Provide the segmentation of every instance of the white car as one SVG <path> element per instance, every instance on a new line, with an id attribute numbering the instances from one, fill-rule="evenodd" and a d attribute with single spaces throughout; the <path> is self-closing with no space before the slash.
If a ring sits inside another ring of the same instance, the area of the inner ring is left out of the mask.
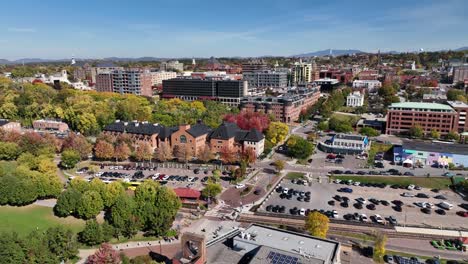
<path id="1" fill-rule="evenodd" d="M 238 184 L 234 187 L 237 189 L 240 189 L 245 187 L 245 184 Z"/>
<path id="2" fill-rule="evenodd" d="M 337 184 L 341 183 L 341 180 L 340 179 L 336 179 L 335 182 Z"/>
<path id="3" fill-rule="evenodd" d="M 164 176 L 162 180 L 166 181 L 167 180 L 168 180 L 170 176 L 169 175 L 165 175 L 167 176 Z"/>
<path id="4" fill-rule="evenodd" d="M 359 186 L 360 184 L 361 183 L 357 181 L 356 183 L 355 181 L 353 185 L 355 186 Z"/>
<path id="5" fill-rule="evenodd" d="M 301 216 L 305 216 L 305 214 L 306 210 L 303 208 L 301 208 L 299 212 L 299 213 Z"/>
<path id="6" fill-rule="evenodd" d="M 153 181 L 154 180 L 155 180 L 159 177 L 160 173 L 156 173 L 151 177 Z"/>
<path id="7" fill-rule="evenodd" d="M 188 180 L 190 182 L 192 182 L 194 179 L 194 177 L 189 177 Z"/>
<path id="8" fill-rule="evenodd" d="M 339 216 L 337 211 L 335 210 L 333 210 L 332 213 L 333 218 L 338 218 Z"/>
<path id="9" fill-rule="evenodd" d="M 366 214 L 361 214 L 360 217 L 360 221 L 363 222 L 367 222 L 368 220 L 368 216 L 367 218 Z"/>
<path id="10" fill-rule="evenodd" d="M 414 190 L 415 186 L 415 185 L 412 184 L 408 186 L 407 189 L 410 190 Z"/>
<path id="11" fill-rule="evenodd" d="M 376 222 L 380 224 L 384 224 L 384 221 L 382 217 L 378 214 L 377 214 L 373 216 L 375 217 L 374 218 Z"/>
<path id="12" fill-rule="evenodd" d="M 288 188 L 284 188 L 283 190 L 283 194 L 287 194 L 289 190 Z"/>

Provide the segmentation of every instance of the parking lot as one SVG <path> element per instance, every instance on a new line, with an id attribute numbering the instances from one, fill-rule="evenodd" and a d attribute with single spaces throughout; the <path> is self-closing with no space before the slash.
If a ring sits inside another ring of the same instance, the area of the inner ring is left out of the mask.
<path id="1" fill-rule="evenodd" d="M 143 180 L 150 179 L 157 181 L 161 184 L 174 188 L 179 188 L 183 187 L 187 188 L 191 188 L 199 190 L 203 189 L 204 183 L 209 179 L 207 178 L 213 175 L 212 170 L 205 168 L 197 168 L 191 169 L 177 168 L 147 167 L 143 167 L 117 166 L 101 166 L 99 172 L 93 175 L 87 172 L 86 168 L 78 170 L 76 174 L 84 177 L 89 180 L 95 177 L 100 178 L 103 182 L 108 183 L 114 181 L 121 180 L 129 183 L 135 187 Z M 227 173 L 223 172 L 224 175 L 221 175 L 221 184 L 225 187 L 229 187 L 228 177 Z"/>
<path id="2" fill-rule="evenodd" d="M 284 179 L 269 196 L 258 210 L 261 212 L 270 212 L 277 211 L 284 206 L 284 213 L 278 212 L 278 214 L 293 214 L 300 215 L 300 210 L 322 210 L 327 211 L 332 218 L 332 210 L 337 211 L 335 215 L 337 219 L 345 219 L 351 221 L 360 221 L 361 214 L 366 214 L 368 223 L 374 221 L 373 216 L 377 214 L 381 216 L 384 224 L 390 224 L 388 217 L 393 216 L 399 225 L 403 225 L 420 226 L 438 228 L 468 228 L 468 218 L 455 214 L 460 211 L 468 211 L 458 206 L 464 203 L 461 197 L 454 193 L 448 190 L 442 190 L 437 193 L 425 188 L 418 190 L 397 189 L 387 186 L 383 188 L 377 187 L 370 187 L 331 183 L 315 183 L 310 186 L 300 185 L 293 183 L 289 180 Z M 443 209 L 437 205 L 443 201 L 446 201 L 454 206 L 451 210 Z M 426 195 L 430 198 L 406 197 L 401 196 L 405 192 L 416 196 L 419 192 Z M 296 195 L 294 191 L 289 191 L 292 195 L 288 196 L 283 194 L 285 188 L 292 189 L 298 191 Z M 299 192 L 304 192 L 303 197 L 307 197 L 306 193 L 310 191 L 310 201 L 306 202 L 304 198 L 300 199 L 301 193 Z M 340 188 L 349 188 L 353 193 L 339 192 Z M 433 208 L 425 209 L 431 213 L 424 213 L 420 206 Z M 401 210 L 395 205 L 399 200 L 402 203 Z M 447 200 L 435 199 L 438 195 L 444 196 Z M 372 203 L 369 199 L 374 198 L 377 204 Z M 298 209 L 294 212 L 290 210 L 296 207 Z M 357 213 L 357 219 L 351 216 Z M 360 198 L 364 200 L 361 202 L 356 201 Z M 278 187 L 283 188 L 280 193 Z M 347 199 L 349 202 L 342 202 Z M 276 211 L 273 207 L 277 206 Z M 420 202 L 419 206 L 415 204 Z M 382 203 L 382 200 L 387 201 Z"/>

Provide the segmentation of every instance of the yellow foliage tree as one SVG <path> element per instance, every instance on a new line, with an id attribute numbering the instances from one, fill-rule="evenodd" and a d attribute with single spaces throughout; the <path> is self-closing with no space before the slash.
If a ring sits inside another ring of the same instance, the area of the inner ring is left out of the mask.
<path id="1" fill-rule="evenodd" d="M 319 237 L 322 238 L 326 238 L 329 226 L 329 218 L 320 212 L 315 211 L 310 213 L 306 219 L 306 221 L 305 226 L 307 231 L 313 236 Z"/>
<path id="2" fill-rule="evenodd" d="M 375 236 L 374 252 L 373 257 L 374 261 L 381 263 L 383 262 L 383 258 L 386 252 L 385 245 L 386 247 L 387 238 L 386 234 L 384 234 L 380 232 L 377 232 Z"/>

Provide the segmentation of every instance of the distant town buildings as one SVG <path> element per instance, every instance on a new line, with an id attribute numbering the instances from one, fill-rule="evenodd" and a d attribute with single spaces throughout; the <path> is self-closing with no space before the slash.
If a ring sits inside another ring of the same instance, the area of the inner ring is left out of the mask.
<path id="1" fill-rule="evenodd" d="M 264 71 L 257 70 L 259 71 L 245 72 L 243 74 L 243 79 L 248 82 L 249 87 L 254 88 L 266 88 L 287 87 L 288 84 L 287 75 L 287 72 L 274 71 L 262 70 Z"/>
<path id="2" fill-rule="evenodd" d="M 464 83 L 468 82 L 468 65 L 462 65 L 464 66 L 459 66 L 454 68 L 453 73 L 453 84 L 455 84 L 460 83 L 458 82 Z"/>
<path id="3" fill-rule="evenodd" d="M 296 61 L 292 67 L 291 73 L 292 81 L 293 85 L 296 85 L 300 83 L 309 83 L 313 81 L 313 77 L 312 74 L 313 68 L 312 63 L 306 63 L 301 61 L 297 62 Z"/>
<path id="4" fill-rule="evenodd" d="M 262 112 L 274 116 L 276 120 L 283 122 L 289 123 L 298 121 L 301 113 L 318 101 L 320 97 L 320 92 L 318 88 L 313 88 L 309 89 L 301 89 L 291 90 L 284 94 L 278 97 L 268 96 L 251 96 L 242 98 L 240 105 L 241 111 L 252 112 Z"/>
<path id="5" fill-rule="evenodd" d="M 358 91 L 355 91 L 347 96 L 346 101 L 346 105 L 350 107 L 360 107 L 364 105 L 364 94 L 362 94 Z"/>
<path id="6" fill-rule="evenodd" d="M 449 132 L 458 130 L 458 114 L 453 108 L 448 105 L 433 103 L 409 102 L 405 102 L 401 103 L 393 103 L 388 108 L 386 134 L 395 134 L 408 133 L 411 128 L 417 125 L 423 129 L 424 134 L 429 135 L 432 130 L 438 131 L 442 135 L 447 135 Z"/>
<path id="7" fill-rule="evenodd" d="M 18 122 L 12 121 L 5 119 L 0 119 L 0 129 L 5 131 L 14 132 L 20 132 L 21 130 L 21 124 Z"/>
<path id="8" fill-rule="evenodd" d="M 172 60 L 174 61 L 161 62 L 160 67 L 160 71 L 175 71 L 182 72 L 184 69 L 184 64 L 176 60 Z"/>
<path id="9" fill-rule="evenodd" d="M 233 106 L 238 106 L 241 98 L 247 95 L 248 85 L 247 81 L 233 80 L 227 80 L 219 78 L 193 78 L 187 77 L 185 78 L 178 78 L 163 81 L 163 98 L 178 98 L 189 101 L 200 100 L 212 100 L 221 102 Z"/>
<path id="10" fill-rule="evenodd" d="M 262 60 L 252 60 L 248 62 L 242 64 L 242 72 L 243 74 L 253 72 L 259 71 L 263 71 L 268 70 L 268 65 Z"/>
<path id="11" fill-rule="evenodd" d="M 363 88 L 367 89 L 371 91 L 375 90 L 381 87 L 382 85 L 382 83 L 380 81 L 376 80 L 354 80 L 353 83 L 353 88 Z"/>
<path id="12" fill-rule="evenodd" d="M 35 130 L 44 131 L 50 131 L 65 132 L 69 130 L 69 128 L 67 124 L 63 122 L 57 120 L 47 119 L 39 119 L 41 120 L 37 120 L 33 121 L 33 127 Z"/>
<path id="13" fill-rule="evenodd" d="M 151 76 L 151 81 L 153 86 L 160 85 L 161 85 L 163 80 L 165 80 L 172 79 L 177 77 L 177 73 L 172 71 L 158 71 L 156 72 L 150 72 Z"/>

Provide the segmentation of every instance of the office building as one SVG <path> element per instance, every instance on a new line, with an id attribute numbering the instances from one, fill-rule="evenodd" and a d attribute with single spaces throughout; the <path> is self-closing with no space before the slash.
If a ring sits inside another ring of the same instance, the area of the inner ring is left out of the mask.
<path id="1" fill-rule="evenodd" d="M 21 130 L 21 124 L 18 122 L 12 121 L 5 119 L 0 119 L 0 130 L 7 131 L 16 132 L 20 132 Z"/>
<path id="2" fill-rule="evenodd" d="M 358 91 L 355 91 L 347 96 L 346 103 L 347 106 L 352 107 L 359 107 L 363 106 L 364 102 L 364 94 L 362 94 Z"/>
<path id="3" fill-rule="evenodd" d="M 371 91 L 375 90 L 381 87 L 382 85 L 382 83 L 380 81 L 376 80 L 354 80 L 353 83 L 353 88 L 363 88 L 367 89 Z"/>
<path id="4" fill-rule="evenodd" d="M 287 87 L 287 72 L 265 71 L 253 71 L 251 72 L 243 72 L 243 80 L 247 81 L 250 88 L 270 88 Z"/>
<path id="5" fill-rule="evenodd" d="M 112 78 L 112 84 L 113 92 L 123 94 L 132 94 L 145 96 L 149 96 L 149 97 L 153 95 L 152 90 L 152 86 L 151 73 L 147 72 L 140 69 L 128 69 L 126 70 L 117 70 L 111 72 Z"/>
<path id="6" fill-rule="evenodd" d="M 151 81 L 153 86 L 160 85 L 161 85 L 163 80 L 165 80 L 172 79 L 177 77 L 177 73 L 172 71 L 158 71 L 156 72 L 150 72 L 152 81 Z"/>
<path id="7" fill-rule="evenodd" d="M 447 101 L 447 104 L 451 106 L 457 113 L 457 116 L 455 122 L 457 127 L 457 131 L 455 132 L 462 133 L 468 131 L 467 113 L 468 113 L 468 104 L 460 101 Z"/>
<path id="8" fill-rule="evenodd" d="M 160 71 L 175 71 L 182 72 L 184 69 L 184 64 L 179 62 L 180 61 L 175 60 L 173 61 L 161 62 L 160 67 Z"/>
<path id="9" fill-rule="evenodd" d="M 46 119 L 39 119 L 41 120 L 37 120 L 33 121 L 33 127 L 35 130 L 44 131 L 50 131 L 65 132 L 69 130 L 69 128 L 67 124 L 58 120 Z"/>
<path id="10" fill-rule="evenodd" d="M 253 60 L 242 64 L 242 73 L 244 74 L 250 72 L 263 71 L 268 70 L 268 65 L 262 60 Z"/>
<path id="11" fill-rule="evenodd" d="M 112 73 L 108 72 L 106 73 L 103 72 L 96 75 L 96 77 L 95 90 L 99 92 L 113 92 L 112 77 Z"/>
<path id="12" fill-rule="evenodd" d="M 336 134 L 330 139 L 319 143 L 319 147 L 322 151 L 330 153 L 349 154 L 362 154 L 363 152 L 367 152 L 370 148 L 371 143 L 367 136 L 346 134 Z"/>
<path id="13" fill-rule="evenodd" d="M 453 84 L 456 84 L 460 82 L 465 83 L 467 83 L 468 81 L 468 65 L 464 65 L 462 66 L 454 67 L 453 74 Z"/>
<path id="14" fill-rule="evenodd" d="M 305 110 L 317 102 L 320 97 L 320 93 L 318 88 L 301 89 L 292 90 L 278 97 L 254 96 L 242 98 L 240 105 L 240 110 L 248 112 L 261 112 L 272 115 L 279 121 L 289 123 L 295 122 L 299 120 L 301 112 Z"/>
<path id="15" fill-rule="evenodd" d="M 299 62 L 295 62 L 292 68 L 292 73 L 291 71 L 292 77 L 292 82 L 295 86 L 296 85 L 300 83 L 309 83 L 313 81 L 312 76 L 312 64 L 310 63 L 305 63 L 301 61 Z"/>
<path id="16" fill-rule="evenodd" d="M 320 91 L 323 92 L 330 92 L 336 88 L 339 84 L 339 82 L 337 79 L 321 78 L 323 79 L 318 79 L 314 81 L 314 84 L 320 86 Z"/>
<path id="17" fill-rule="evenodd" d="M 91 84 L 95 84 L 97 80 L 97 75 L 103 73 L 109 73 L 113 71 L 119 70 L 123 70 L 124 68 L 115 64 L 112 62 L 100 62 L 94 67 L 92 67 L 90 74 L 90 80 Z"/>
<path id="18" fill-rule="evenodd" d="M 457 112 L 448 105 L 433 103 L 411 102 L 405 102 L 401 103 L 393 103 L 388 108 L 386 134 L 403 134 L 408 133 L 411 128 L 419 124 L 423 130 L 424 134 L 429 135 L 432 130 L 438 131 L 442 135 L 446 135 L 451 131 L 458 131 L 458 123 L 457 125 L 458 116 Z"/>
<path id="19" fill-rule="evenodd" d="M 203 79 L 199 78 L 178 78 L 163 81 L 163 98 L 178 98 L 189 101 L 200 100 L 212 100 L 221 102 L 233 106 L 238 106 L 241 98 L 247 95 L 248 85 L 246 81 L 232 80 L 227 80 L 219 78 L 207 78 Z"/>

